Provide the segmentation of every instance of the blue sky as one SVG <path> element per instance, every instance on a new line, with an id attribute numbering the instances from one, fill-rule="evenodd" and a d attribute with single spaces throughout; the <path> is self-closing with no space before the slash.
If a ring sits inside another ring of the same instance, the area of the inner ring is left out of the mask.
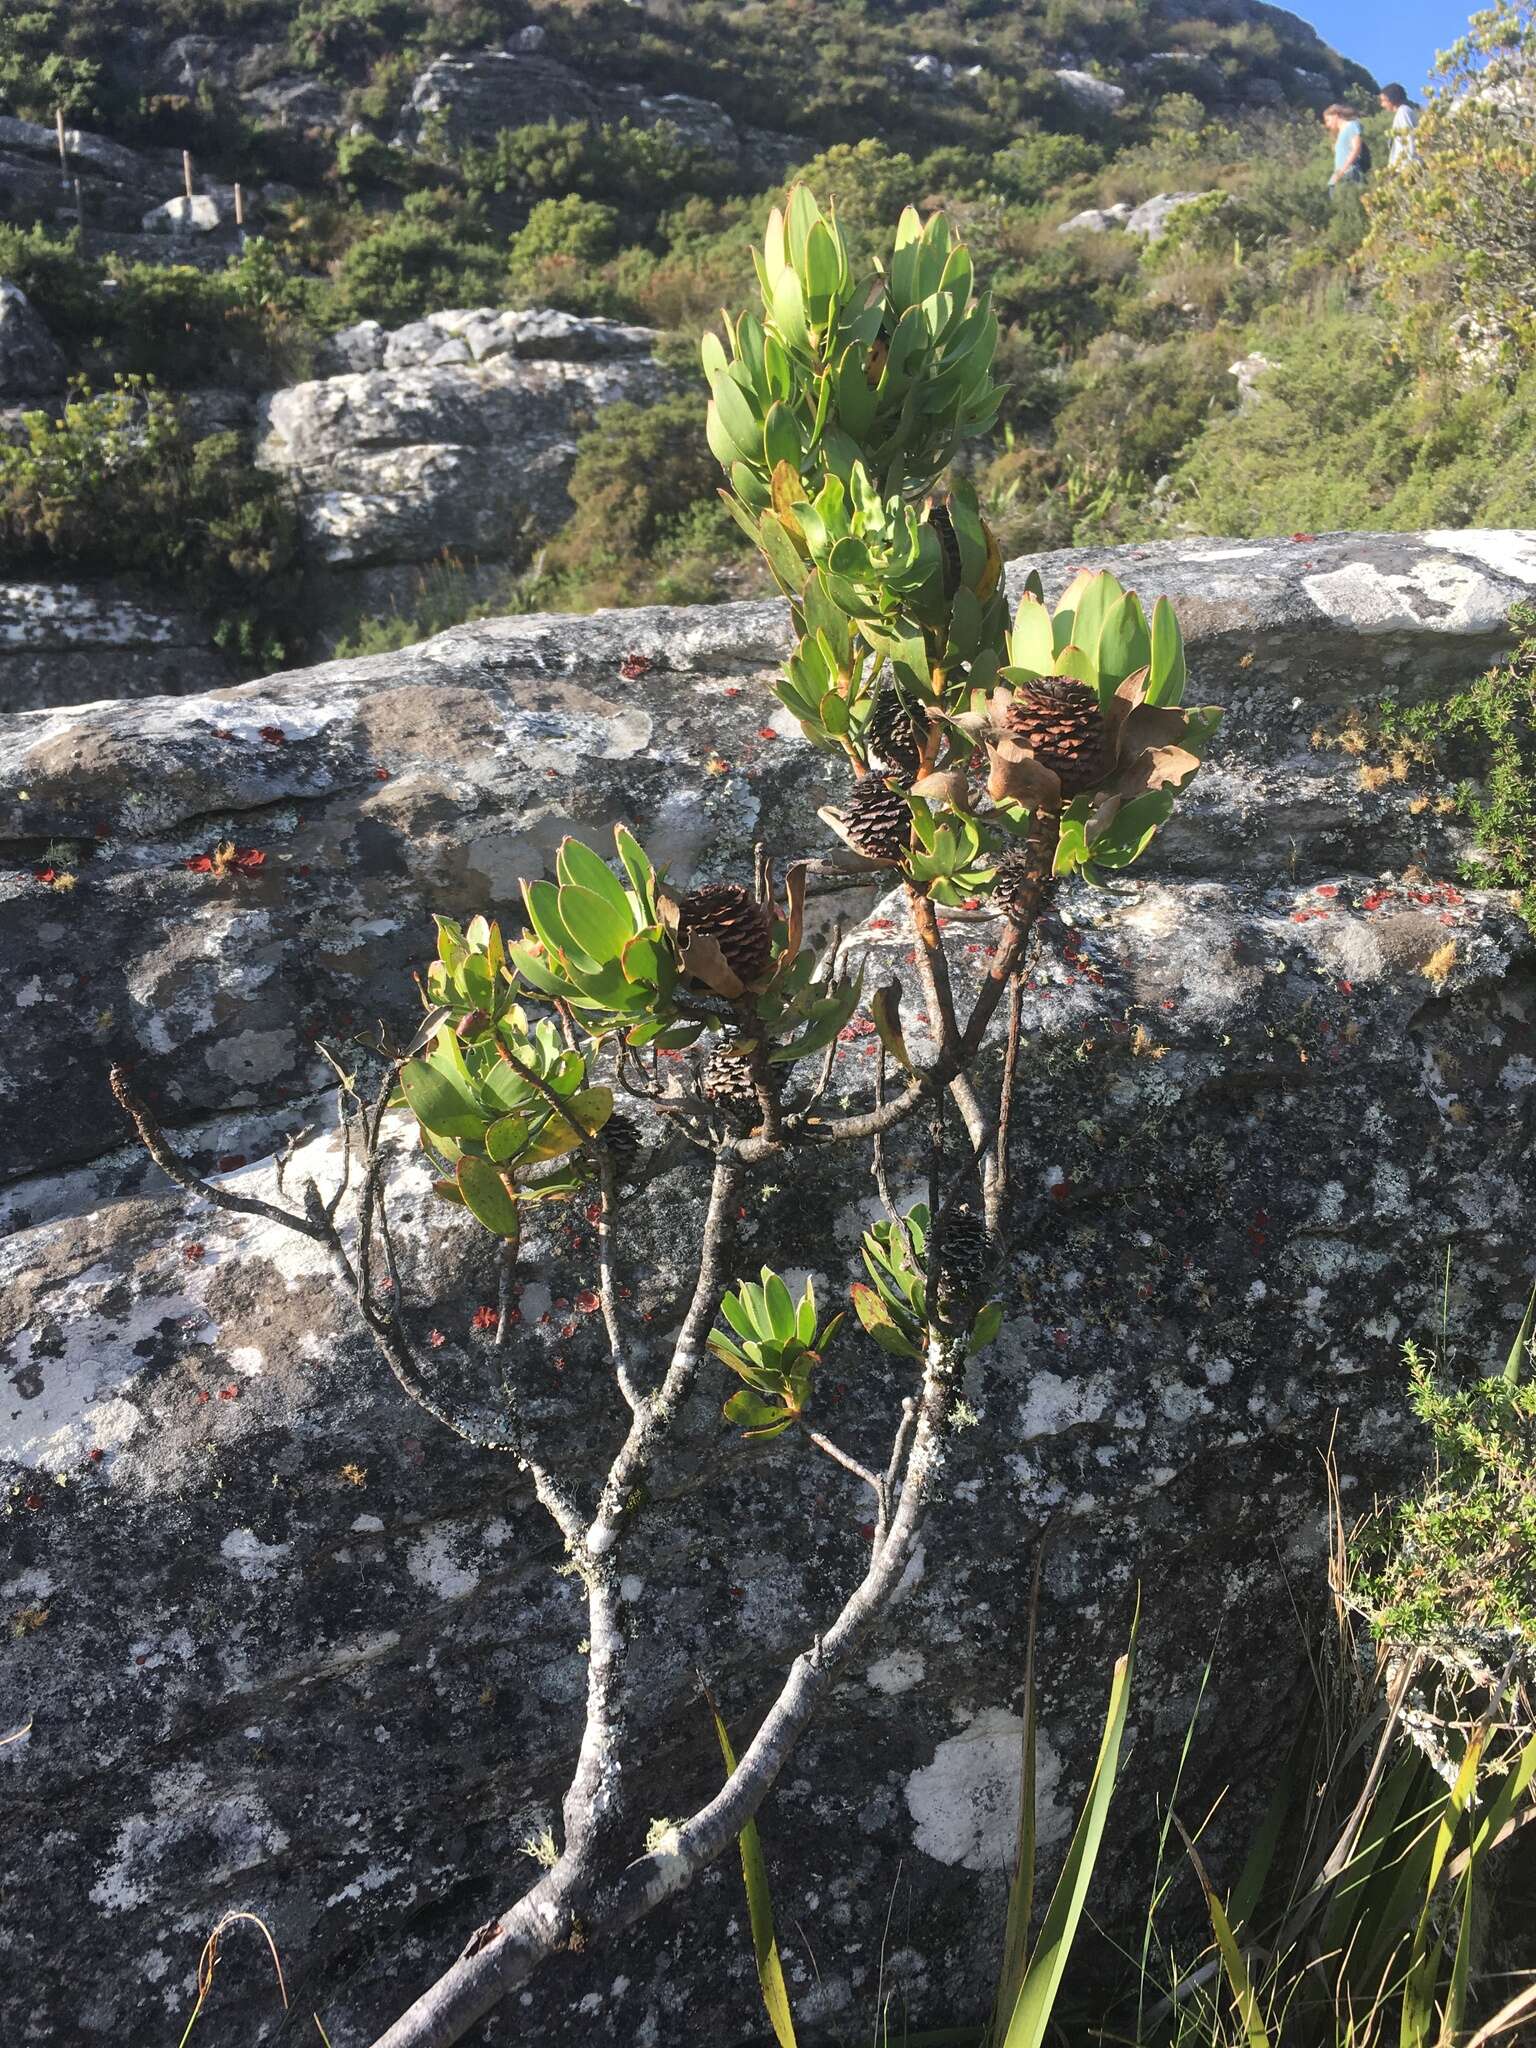
<path id="1" fill-rule="evenodd" d="M 1380 82 L 1400 80 L 1412 97 L 1419 97 L 1436 53 L 1463 35 L 1472 7 L 1461 0 L 1352 0 L 1291 0 L 1291 9 L 1313 24 L 1322 37 L 1343 55 L 1364 65 Z"/>

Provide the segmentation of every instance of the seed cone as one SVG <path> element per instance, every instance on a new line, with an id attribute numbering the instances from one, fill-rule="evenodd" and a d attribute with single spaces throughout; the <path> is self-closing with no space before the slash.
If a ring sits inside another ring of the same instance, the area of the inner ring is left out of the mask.
<path id="1" fill-rule="evenodd" d="M 1038 914 L 1047 884 L 1050 880 L 1059 830 L 1056 818 L 1049 814 L 1038 814 L 1027 840 L 1011 849 L 998 864 L 990 892 L 992 901 L 1014 925 L 1027 929 Z"/>
<path id="2" fill-rule="evenodd" d="M 943 559 L 944 591 L 946 599 L 952 599 L 963 583 L 963 568 L 961 550 L 947 494 L 935 494 L 926 501 L 925 513 L 927 522 L 938 540 Z"/>
<path id="3" fill-rule="evenodd" d="M 677 938 L 682 949 L 697 937 L 710 938 L 741 981 L 749 984 L 761 978 L 771 956 L 771 919 L 766 907 L 758 903 L 751 891 L 737 884 L 715 884 L 690 893 L 681 899 Z"/>
<path id="4" fill-rule="evenodd" d="M 1099 782 L 1109 768 L 1104 721 L 1095 691 L 1067 677 L 1042 677 L 1015 687 L 1007 714 L 1007 732 L 1059 778 L 1064 796 L 1071 798 Z"/>
<path id="5" fill-rule="evenodd" d="M 872 775 L 859 781 L 840 807 L 830 813 L 848 844 L 858 853 L 875 860 L 900 862 L 909 851 L 912 813 L 903 794 Z"/>
<path id="6" fill-rule="evenodd" d="M 634 1177 L 634 1172 L 644 1148 L 644 1141 L 639 1127 L 631 1117 L 621 1111 L 615 1111 L 609 1117 L 599 1134 L 609 1151 L 613 1163 L 615 1190 L 619 1189 Z"/>
<path id="7" fill-rule="evenodd" d="M 909 784 L 919 772 L 922 755 L 922 734 L 917 720 L 907 708 L 896 690 L 889 683 L 882 683 L 877 693 L 866 736 L 870 764 L 889 777 Z"/>
<path id="8" fill-rule="evenodd" d="M 699 1090 L 709 1102 L 734 1118 L 738 1117 L 757 1122 L 761 1120 L 761 1110 L 748 1059 L 731 1050 L 732 1041 L 727 1039 L 713 1049 L 700 1068 L 698 1078 Z"/>
<path id="9" fill-rule="evenodd" d="M 953 1316 L 980 1305 L 987 1292 L 994 1262 L 994 1242 L 983 1220 L 962 1205 L 942 1220 L 935 1252 L 935 1302 L 941 1314 Z"/>

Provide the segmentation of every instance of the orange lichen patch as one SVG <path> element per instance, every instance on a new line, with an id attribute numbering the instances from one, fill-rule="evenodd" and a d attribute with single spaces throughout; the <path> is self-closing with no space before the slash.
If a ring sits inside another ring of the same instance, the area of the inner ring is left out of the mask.
<path id="1" fill-rule="evenodd" d="M 1424 962 L 1420 970 L 1424 978 L 1439 988 L 1447 981 L 1458 960 L 1458 948 L 1455 939 L 1450 939 L 1434 950 Z"/>

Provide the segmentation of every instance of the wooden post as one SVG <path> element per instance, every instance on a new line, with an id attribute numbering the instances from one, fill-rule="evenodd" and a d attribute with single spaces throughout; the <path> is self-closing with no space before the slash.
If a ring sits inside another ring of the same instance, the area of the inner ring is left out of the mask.
<path id="1" fill-rule="evenodd" d="M 233 187 L 234 218 L 237 229 L 244 231 L 244 211 L 242 185 L 237 181 Z"/>
<path id="2" fill-rule="evenodd" d="M 61 178 L 67 182 L 69 173 L 64 113 L 61 105 L 56 107 L 56 130 L 61 172 Z"/>
<path id="3" fill-rule="evenodd" d="M 190 201 L 193 196 L 193 182 L 192 159 L 189 151 L 184 149 L 182 155 L 185 191 L 186 198 Z"/>

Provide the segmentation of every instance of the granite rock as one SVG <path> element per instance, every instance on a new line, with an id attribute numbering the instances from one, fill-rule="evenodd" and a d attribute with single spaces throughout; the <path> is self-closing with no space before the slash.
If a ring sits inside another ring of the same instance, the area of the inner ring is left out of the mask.
<path id="1" fill-rule="evenodd" d="M 139 699 L 231 680 L 233 672 L 212 642 L 206 622 L 166 600 L 150 600 L 141 592 L 110 584 L 4 582 L 0 584 L 0 714 L 93 703 L 105 699 Z"/>
<path id="2" fill-rule="evenodd" d="M 67 362 L 41 317 L 31 305 L 24 292 L 14 284 L 0 278 L 0 406 L 55 396 L 63 390 L 67 377 Z"/>
<path id="3" fill-rule="evenodd" d="M 171 1191 L 127 1145 L 100 1078 L 122 1056 L 192 1152 L 243 1192 L 275 1192 L 274 1150 L 293 1136 L 288 1186 L 339 1170 L 310 1039 L 408 1017 L 431 907 L 502 912 L 570 829 L 598 844 L 622 814 L 686 876 L 742 873 L 765 819 L 783 853 L 819 842 L 813 804 L 840 772 L 808 748 L 764 688 L 786 642 L 779 605 L 482 622 L 411 650 L 193 697 L 10 718 L 0 726 L 0 824 L 14 848 L 0 913 L 16 1016 L 3 1061 L 10 1237 L 0 1248 L 0 1365 L 6 1374 L 8 1697 L 26 1737 L 0 1750 L 15 1822 L 0 1857 L 12 1960 L 0 2003 L 8 2039 L 68 2032 L 81 2046 L 176 2037 L 206 1928 L 233 1907 L 262 1913 L 281 1947 L 296 2010 L 318 2012 L 336 2048 L 361 2048 L 526 1875 L 519 1847 L 551 1822 L 579 1724 L 584 1616 L 523 1479 L 409 1408 L 303 1242 Z M 1389 686 L 1426 696 L 1467 678 L 1501 642 L 1506 604 L 1536 584 L 1536 535 L 1511 532 L 1169 545 L 1099 555 L 1145 595 L 1172 594 L 1189 629 L 1193 698 L 1227 705 L 1222 741 L 1159 855 L 1123 892 L 1068 891 L 1028 971 L 1007 1326 L 965 1386 L 974 1415 L 899 1609 L 797 1753 L 762 1820 L 790 1989 L 805 2037 L 865 2031 L 894 1887 L 904 1930 L 891 1967 L 915 2026 L 976 2019 L 978 1930 L 1001 1926 L 1030 1556 L 1051 1521 L 1041 1612 L 1041 1843 L 1058 1853 L 1093 1760 L 1094 1728 L 1139 1582 L 1143 1643 L 1114 1863 L 1096 1909 L 1140 1908 L 1158 1817 L 1209 1653 L 1216 1655 L 1185 1783 L 1192 1808 L 1232 1781 L 1266 1787 L 1305 1689 L 1289 1598 L 1322 1590 L 1324 1446 L 1333 1427 L 1347 1506 L 1400 1470 L 1408 1443 L 1396 1345 L 1439 1316 L 1440 1245 L 1453 1243 L 1452 1333 L 1473 1368 L 1499 1354 L 1527 1287 L 1536 1093 L 1536 951 L 1507 894 L 1456 879 L 1464 844 L 1433 783 L 1371 776 L 1320 736 Z M 630 1731 L 648 1815 L 678 1814 L 718 1782 L 696 1669 L 747 1731 L 783 1666 L 861 1569 L 860 1502 L 782 1443 L 730 1483 L 653 1510 L 624 1563 L 640 1689 Z M 626 2043 L 752 2036 L 762 2025 L 736 1870 L 724 1862 L 676 1906 L 610 1948 L 562 1959 L 476 2039 Z M 580 1298 L 590 1253 L 580 1212 L 525 1250 L 516 1369 L 536 1428 L 579 1482 L 620 1422 Z M 491 1399 L 472 1312 L 493 1286 L 484 1246 L 430 1195 L 403 1138 L 393 1171 L 404 1296 L 454 1398 Z M 747 1195 L 747 1247 L 844 1288 L 874 1193 L 852 1158 L 778 1172 Z M 695 1253 L 696 1188 L 643 1108 L 649 1151 L 624 1254 L 647 1372 Z M 849 1337 L 828 1394 L 840 1441 L 875 1457 L 901 1374 Z M 818 907 L 843 918 L 873 978 L 911 979 L 900 906 L 861 886 Z M 254 2048 L 282 2030 L 262 1964 L 232 1947 L 219 1976 L 220 2042 Z M 1231 1881 L 1251 1814 L 1227 1803 L 1205 1843 L 1217 1881 Z M 186 864 L 226 835 L 266 858 L 224 879 Z M 959 912 L 958 976 L 978 974 L 992 927 Z M 866 1086 L 870 1039 L 851 1033 L 836 1088 Z M 726 1388 L 708 1377 L 688 1427 L 707 1444 Z M 898 1186 L 917 1185 L 917 1137 L 891 1147 Z M 1038 564 L 1054 593 L 1086 558 L 1066 553 Z M 922 1001 L 908 985 L 909 1037 L 923 1049 Z"/>
<path id="4" fill-rule="evenodd" d="M 655 337 L 647 330 L 546 312 L 514 313 L 478 309 L 437 315 L 389 335 L 368 322 L 339 338 L 338 358 L 371 365 L 279 390 L 264 401 L 256 460 L 292 482 L 313 560 L 334 566 L 427 561 L 449 548 L 497 558 L 516 554 L 532 536 L 552 532 L 570 512 L 565 489 L 578 437 L 603 406 L 623 398 L 642 402 L 660 395 L 667 381 L 650 353 Z"/>
<path id="5" fill-rule="evenodd" d="M 1160 193 L 1139 204 L 1129 215 L 1124 224 L 1128 233 L 1145 236 L 1149 243 L 1159 240 L 1166 231 L 1172 214 L 1180 207 L 1213 195 L 1209 193 L 1184 192 L 1168 194 Z"/>

